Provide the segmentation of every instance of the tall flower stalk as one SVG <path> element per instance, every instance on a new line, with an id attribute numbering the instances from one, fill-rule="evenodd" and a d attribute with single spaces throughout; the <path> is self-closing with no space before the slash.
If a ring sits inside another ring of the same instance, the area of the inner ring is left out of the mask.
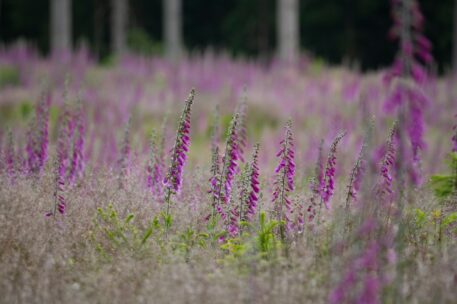
<path id="1" fill-rule="evenodd" d="M 41 173 L 48 158 L 49 130 L 49 112 L 51 100 L 51 95 L 48 93 L 43 95 L 40 101 L 36 107 L 34 120 L 31 123 L 28 133 L 27 146 L 26 145 L 27 155 L 28 171 L 33 174 L 37 174 Z"/>
<path id="2" fill-rule="evenodd" d="M 394 123 L 388 138 L 386 145 L 386 151 L 383 159 L 381 164 L 380 175 L 380 181 L 378 182 L 376 191 L 381 200 L 385 202 L 391 203 L 394 195 L 394 191 L 392 185 L 395 166 L 396 156 L 395 137 L 398 128 L 397 123 Z"/>
<path id="3" fill-rule="evenodd" d="M 118 161 L 119 167 L 119 171 L 118 178 L 119 188 L 123 188 L 124 187 L 124 183 L 126 176 L 129 174 L 130 168 L 131 148 L 130 139 L 131 117 L 132 116 L 130 116 L 126 125 L 124 129 L 124 135 L 121 148 L 120 151 L 120 156 Z"/>
<path id="4" fill-rule="evenodd" d="M 73 142 L 73 149 L 72 151 L 70 169 L 68 175 L 68 180 L 71 185 L 78 179 L 82 177 L 84 170 L 85 165 L 84 152 L 85 144 L 86 126 L 86 122 L 81 101 L 78 97 L 78 109 L 74 118 L 75 132 Z"/>
<path id="5" fill-rule="evenodd" d="M 239 115 L 235 113 L 231 121 L 228 131 L 227 136 L 225 153 L 222 159 L 222 167 L 221 172 L 218 178 L 214 180 L 215 196 L 216 206 L 216 210 L 218 210 L 223 218 L 229 217 L 229 206 L 231 198 L 232 188 L 233 181 L 238 169 L 239 151 L 239 138 L 237 133 L 238 129 Z"/>
<path id="6" fill-rule="evenodd" d="M 259 185 L 259 176 L 258 157 L 259 145 L 256 143 L 250 163 L 246 164 L 241 175 L 239 197 L 239 205 L 233 205 L 230 214 L 230 222 L 228 231 L 231 236 L 235 236 L 241 232 L 240 221 L 251 221 L 254 217 L 257 211 L 258 195 L 260 190 Z"/>
<path id="7" fill-rule="evenodd" d="M 336 162 L 336 158 L 337 148 L 338 144 L 345 135 L 347 133 L 342 132 L 334 139 L 332 144 L 328 155 L 327 162 L 325 170 L 323 186 L 321 193 L 321 200 L 324 204 L 327 209 L 330 209 L 330 203 L 329 205 L 330 200 L 334 193 L 335 185 Z"/>
<path id="8" fill-rule="evenodd" d="M 242 200 L 240 205 L 245 207 L 241 210 L 242 220 L 251 221 L 254 217 L 256 213 L 260 190 L 259 185 L 259 169 L 258 162 L 259 144 L 255 144 L 253 154 L 249 164 L 247 167 L 247 183 L 245 187 L 244 186 L 241 193 L 242 195 Z"/>
<path id="9" fill-rule="evenodd" d="M 238 134 L 239 141 L 239 145 L 238 149 L 240 161 L 244 163 L 244 151 L 246 147 L 247 143 L 247 130 L 246 126 L 247 112 L 247 108 L 246 97 L 243 97 L 243 100 L 239 103 L 235 112 L 238 113 L 239 117 L 237 128 L 238 129 L 236 133 Z"/>
<path id="10" fill-rule="evenodd" d="M 282 238 L 285 239 L 285 231 L 290 231 L 292 228 L 292 220 L 293 206 L 289 196 L 290 192 L 294 190 L 295 163 L 294 160 L 295 155 L 294 150 L 293 136 L 291 128 L 292 122 L 289 120 L 286 126 L 284 139 L 280 143 L 281 147 L 279 151 L 276 155 L 280 161 L 275 170 L 276 175 L 274 183 L 274 189 L 272 201 L 275 206 L 275 211 L 278 221 L 285 224 L 285 230 L 283 224 L 281 226 L 280 233 Z"/>
<path id="11" fill-rule="evenodd" d="M 365 138 L 356 161 L 350 175 L 348 187 L 348 191 L 346 197 L 346 204 L 345 208 L 347 212 L 350 207 L 351 200 L 357 200 L 359 191 L 361 186 L 362 179 L 366 169 L 366 154 L 367 144 Z"/>
<path id="12" fill-rule="evenodd" d="M 158 196 L 163 195 L 162 190 L 163 173 L 163 169 L 162 152 L 161 154 L 162 147 L 160 143 L 159 144 L 159 139 L 156 132 L 152 131 L 151 135 L 150 144 L 150 152 L 149 159 L 147 167 L 147 185 L 151 192 L 154 196 Z"/>
<path id="13" fill-rule="evenodd" d="M 171 159 L 167 174 L 164 179 L 165 195 L 165 201 L 167 205 L 167 209 L 166 214 L 169 215 L 170 203 L 171 194 L 179 193 L 182 185 L 183 168 L 187 159 L 187 154 L 189 150 L 190 140 L 190 129 L 191 109 L 195 94 L 195 90 L 192 89 L 185 103 L 185 106 L 179 121 L 179 125 L 177 130 L 175 142 L 171 152 Z"/>
<path id="14" fill-rule="evenodd" d="M 318 151 L 318 155 L 316 163 L 315 168 L 314 176 L 311 181 L 310 186 L 312 194 L 310 199 L 310 203 L 307 209 L 308 218 L 308 222 L 312 222 L 317 214 L 317 209 L 319 204 L 317 199 L 321 196 L 321 192 L 324 186 L 324 173 L 323 162 L 324 164 L 323 147 L 324 142 L 325 141 L 321 140 Z"/>
<path id="15" fill-rule="evenodd" d="M 391 31 L 391 37 L 400 41 L 400 50 L 392 68 L 386 78 L 387 82 L 394 85 L 392 91 L 385 104 L 386 110 L 390 112 L 397 111 L 398 121 L 398 152 L 399 156 L 397 163 L 398 169 L 399 183 L 403 184 L 403 174 L 408 172 L 412 183 L 416 185 L 420 183 L 418 168 L 420 164 L 419 152 L 426 146 L 423 137 L 425 126 L 423 112 L 430 102 L 428 97 L 422 88 L 425 86 L 429 77 L 427 67 L 433 60 L 431 53 L 431 43 L 423 34 L 424 17 L 421 12 L 418 1 L 412 0 L 391 0 L 394 25 Z M 406 139 L 408 135 L 409 143 L 412 152 L 408 154 Z"/>

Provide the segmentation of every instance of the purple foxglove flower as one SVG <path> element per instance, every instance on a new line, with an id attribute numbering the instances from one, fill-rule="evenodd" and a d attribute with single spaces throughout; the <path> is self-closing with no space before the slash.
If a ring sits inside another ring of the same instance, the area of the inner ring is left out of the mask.
<path id="1" fill-rule="evenodd" d="M 232 185 L 234 178 L 238 171 L 239 149 L 239 138 L 237 133 L 238 129 L 237 126 L 239 121 L 239 117 L 238 113 L 235 113 L 231 121 L 228 131 L 227 136 L 225 153 L 222 159 L 222 169 L 218 179 L 212 181 L 217 184 L 216 185 L 217 194 L 215 194 L 216 208 L 227 209 L 231 199 Z M 222 201 L 227 207 L 219 207 Z M 227 215 L 230 211 L 224 211 Z"/>
<path id="2" fill-rule="evenodd" d="M 50 94 L 45 94 L 36 107 L 34 120 L 31 123 L 27 136 L 27 142 L 26 146 L 28 171 L 35 174 L 41 172 L 46 162 L 48 155 L 48 144 L 49 140 L 48 136 L 49 120 L 49 112 L 51 100 Z"/>
<path id="3" fill-rule="evenodd" d="M 162 189 L 163 183 L 162 184 L 163 178 L 163 166 L 162 153 L 163 149 L 161 144 L 160 146 L 159 144 L 157 136 L 154 131 L 151 136 L 150 151 L 150 155 L 149 162 L 147 168 L 147 185 L 153 195 L 157 196 L 161 196 L 163 193 Z"/>
<path id="4" fill-rule="evenodd" d="M 406 154 L 398 156 L 400 157 L 406 171 L 415 172 L 411 175 L 414 182 L 420 180 L 416 168 L 419 161 L 419 151 L 425 147 L 425 143 L 423 139 L 424 129 L 424 125 L 423 112 L 426 108 L 428 104 L 427 99 L 421 88 L 427 81 L 429 77 L 427 71 L 427 67 L 433 60 L 431 53 L 431 43 L 423 34 L 423 23 L 424 19 L 421 12 L 418 1 L 414 0 L 406 1 L 392 1 L 392 10 L 394 21 L 393 38 L 400 40 L 400 51 L 388 78 L 388 85 L 396 78 L 400 78 L 400 81 L 396 81 L 397 85 L 387 99 L 385 105 L 389 111 L 398 110 L 400 127 L 406 129 L 411 144 L 412 154 L 412 159 L 408 159 Z M 403 138 L 398 142 L 401 146 L 405 145 Z M 404 151 L 406 149 L 402 148 L 398 150 Z"/>
<path id="5" fill-rule="evenodd" d="M 381 199 L 390 202 L 394 194 L 392 186 L 393 178 L 393 171 L 395 167 L 396 153 L 396 149 L 394 140 L 397 129 L 397 124 L 395 123 L 390 133 L 384 158 L 383 159 L 381 165 L 380 173 L 381 179 L 377 186 L 377 192 Z"/>
<path id="6" fill-rule="evenodd" d="M 75 133 L 72 153 L 71 158 L 71 162 L 68 175 L 68 180 L 70 184 L 73 184 L 76 180 L 82 176 L 84 169 L 84 155 L 85 133 L 85 122 L 83 110 L 81 104 L 79 104 L 79 109 L 78 113 L 74 116 Z"/>
<path id="7" fill-rule="evenodd" d="M 174 146 L 171 151 L 171 159 L 169 168 L 166 176 L 164 179 L 164 185 L 167 190 L 167 201 L 172 193 L 179 193 L 182 185 L 182 180 L 183 168 L 187 158 L 187 154 L 190 143 L 190 126 L 191 108 L 195 94 L 195 90 L 192 89 L 187 100 L 182 114 L 180 119 L 175 141 Z"/>
<path id="8" fill-rule="evenodd" d="M 260 191 L 259 184 L 259 178 L 258 155 L 259 145 L 255 144 L 254 150 L 251 161 L 246 167 L 246 172 L 244 178 L 242 182 L 240 193 L 240 217 L 242 220 L 251 221 L 254 217 L 256 213 L 258 200 L 258 196 Z"/>
<path id="9" fill-rule="evenodd" d="M 280 143 L 281 147 L 277 155 L 280 159 L 279 164 L 275 170 L 276 175 L 274 183 L 274 188 L 272 201 L 275 205 L 275 209 L 279 222 L 285 221 L 286 229 L 289 232 L 292 228 L 292 222 L 293 206 L 289 196 L 290 192 L 294 190 L 295 163 L 294 162 L 294 147 L 291 126 L 291 121 L 288 121 L 285 132 L 285 137 Z"/>
<path id="10" fill-rule="evenodd" d="M 336 136 L 333 142 L 328 155 L 327 161 L 324 178 L 324 186 L 321 192 L 321 197 L 324 204 L 327 209 L 331 208 L 330 207 L 329 203 L 332 196 L 333 196 L 334 190 L 335 177 L 336 169 L 336 157 L 337 147 L 340 140 L 344 137 L 346 133 L 344 132 Z"/>

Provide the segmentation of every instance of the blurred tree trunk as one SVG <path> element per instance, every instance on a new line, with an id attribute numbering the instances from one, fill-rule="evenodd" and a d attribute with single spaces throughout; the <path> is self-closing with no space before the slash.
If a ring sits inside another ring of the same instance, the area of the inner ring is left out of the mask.
<path id="1" fill-rule="evenodd" d="M 453 64 L 453 72 L 454 76 L 457 76 L 457 0 L 455 0 L 454 3 L 453 23 L 453 52 L 452 56 Z"/>
<path id="2" fill-rule="evenodd" d="M 165 48 L 166 56 L 172 59 L 176 59 L 181 57 L 183 51 L 182 48 L 182 0 L 163 0 L 164 10 L 164 32 Z"/>
<path id="3" fill-rule="evenodd" d="M 279 48 L 278 53 L 280 59 L 286 61 L 293 62 L 298 58 L 299 52 L 299 0 L 278 0 L 277 19 L 277 24 L 278 44 Z"/>
<path id="4" fill-rule="evenodd" d="M 111 14 L 111 51 L 116 55 L 121 55 L 125 53 L 127 49 L 126 42 L 127 33 L 128 11 L 128 5 L 127 0 L 111 0 L 112 7 Z"/>
<path id="5" fill-rule="evenodd" d="M 50 11 L 51 21 L 50 37 L 51 43 L 51 52 L 54 54 L 58 53 L 63 52 L 71 51 L 72 45 L 72 35 L 71 26 L 72 22 L 71 13 L 71 0 L 51 0 L 50 6 L 51 12 Z"/>

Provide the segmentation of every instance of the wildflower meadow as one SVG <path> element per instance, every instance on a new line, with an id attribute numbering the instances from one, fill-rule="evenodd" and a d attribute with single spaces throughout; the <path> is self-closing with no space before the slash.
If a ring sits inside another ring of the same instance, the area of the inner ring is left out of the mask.
<path id="1" fill-rule="evenodd" d="M 457 293 L 457 87 L 454 75 L 438 75 L 433 68 L 432 45 L 422 31 L 423 18 L 418 4 L 399 10 L 409 18 L 393 15 L 392 39 L 398 42 L 398 55 L 390 67 L 368 73 L 347 65 L 331 66 L 305 55 L 295 64 L 279 61 L 265 62 L 210 52 L 186 56 L 177 62 L 158 57 L 126 54 L 113 63 L 99 64 L 83 46 L 71 53 L 45 58 L 25 43 L 0 49 L 0 303 L 456 303 Z"/>

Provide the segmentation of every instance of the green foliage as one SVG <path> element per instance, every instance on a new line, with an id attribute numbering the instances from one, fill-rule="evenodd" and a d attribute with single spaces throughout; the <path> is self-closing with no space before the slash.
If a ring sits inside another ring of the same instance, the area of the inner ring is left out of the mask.
<path id="1" fill-rule="evenodd" d="M 193 229 L 189 227 L 183 233 L 179 234 L 179 238 L 175 244 L 175 249 L 184 254 L 187 261 L 189 260 L 191 251 L 193 248 L 197 246 L 202 248 L 206 247 L 206 241 L 209 237 L 209 234 L 205 233 L 199 233 Z"/>
<path id="2" fill-rule="evenodd" d="M 278 221 L 274 220 L 267 220 L 265 212 L 261 212 L 259 219 L 259 228 L 257 232 L 256 242 L 258 250 L 263 258 L 267 258 L 272 256 L 276 251 L 280 245 L 280 241 L 276 237 L 275 230 L 279 225 Z"/>
<path id="3" fill-rule="evenodd" d="M 422 244 L 422 246 L 432 245 L 435 243 L 441 243 L 446 240 L 448 235 L 443 232 L 449 231 L 450 226 L 457 221 L 457 212 L 453 212 L 447 215 L 443 215 L 442 209 L 437 209 L 429 211 L 428 213 L 418 208 L 414 209 L 414 229 L 412 232 L 412 234 L 416 244 Z"/>
<path id="4" fill-rule="evenodd" d="M 95 229 L 91 233 L 91 239 L 94 244 L 96 249 L 102 256 L 106 258 L 118 251 L 123 250 L 138 252 L 144 247 L 148 240 L 153 235 L 153 231 L 160 230 L 160 224 L 157 218 L 154 218 L 150 225 L 143 231 L 134 224 L 134 214 L 127 214 L 123 219 L 115 209 L 111 203 L 105 209 L 101 208 L 97 209 L 96 217 L 94 221 L 95 225 Z"/>
<path id="5" fill-rule="evenodd" d="M 128 38 L 127 38 L 129 49 L 136 53 L 143 55 L 155 55 L 163 53 L 163 48 L 161 44 L 154 41 L 151 38 L 145 30 L 141 28 L 132 28 L 128 33 Z"/>
<path id="6" fill-rule="evenodd" d="M 0 66 L 0 88 L 3 88 L 9 86 L 19 85 L 20 83 L 20 79 L 19 70 L 13 66 L 9 65 L 2 65 L 4 66 Z"/>
<path id="7" fill-rule="evenodd" d="M 436 196 L 441 199 L 449 198 L 457 193 L 457 152 L 450 153 L 450 159 L 446 162 L 448 163 L 448 167 L 451 173 L 449 174 L 445 174 L 435 175 L 431 177 L 431 184 Z"/>

